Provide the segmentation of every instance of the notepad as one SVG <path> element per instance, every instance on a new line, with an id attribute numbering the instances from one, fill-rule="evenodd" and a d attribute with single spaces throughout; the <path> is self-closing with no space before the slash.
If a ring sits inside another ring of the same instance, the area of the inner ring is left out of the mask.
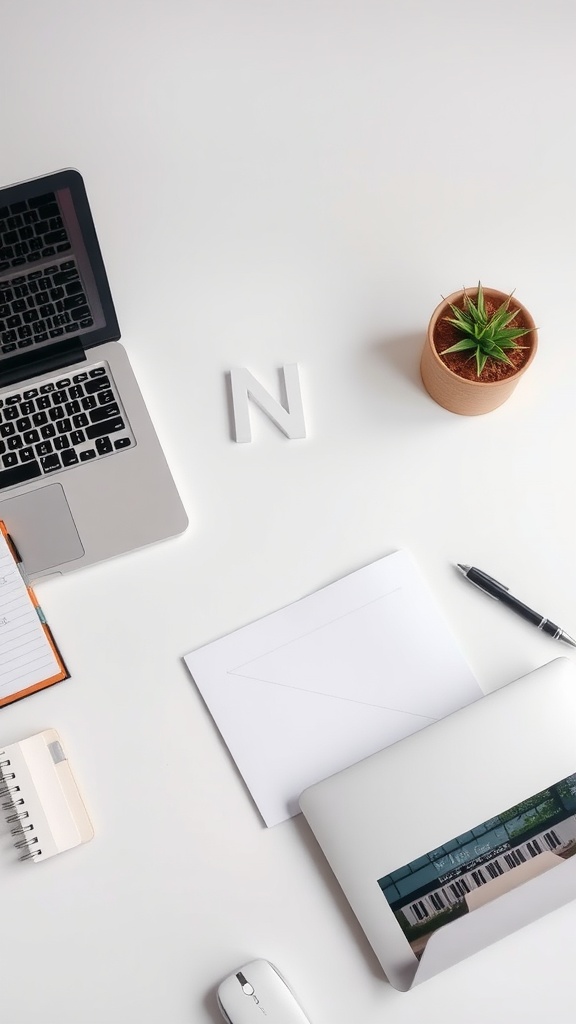
<path id="1" fill-rule="evenodd" d="M 35 862 L 44 860 L 93 839 L 94 831 L 57 731 L 49 729 L 16 743 L 0 748 L 0 806 L 11 829 L 15 847 L 21 859 Z"/>
<path id="2" fill-rule="evenodd" d="M 187 655 L 185 661 L 268 827 L 299 812 L 299 795 L 305 788 L 478 699 L 483 694 L 450 629 L 411 555 L 399 550 L 262 619 Z"/>
<path id="3" fill-rule="evenodd" d="M 32 588 L 28 584 L 21 562 L 4 524 L 0 520 L 0 707 L 19 699 L 69 677 L 68 673 Z"/>

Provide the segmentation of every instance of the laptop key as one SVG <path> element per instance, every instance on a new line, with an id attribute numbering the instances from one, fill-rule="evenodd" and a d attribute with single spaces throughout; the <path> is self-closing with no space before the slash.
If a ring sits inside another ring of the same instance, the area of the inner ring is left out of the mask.
<path id="1" fill-rule="evenodd" d="M 71 432 L 70 439 L 73 445 L 77 445 L 81 444 L 86 440 L 85 435 L 83 430 L 76 430 Z"/>
<path id="2" fill-rule="evenodd" d="M 26 445 L 30 445 L 34 444 L 39 441 L 40 437 L 39 432 L 34 429 L 23 434 L 23 440 Z"/>
<path id="3" fill-rule="evenodd" d="M 44 205 L 38 209 L 38 214 L 41 219 L 59 216 L 59 208 L 57 202 L 49 202 Z"/>
<path id="4" fill-rule="evenodd" d="M 96 457 L 96 451 L 93 449 L 88 449 L 80 453 L 80 461 L 82 462 L 90 460 Z"/>
<path id="5" fill-rule="evenodd" d="M 85 318 L 90 316 L 90 309 L 88 305 L 84 305 L 78 308 L 74 308 L 71 312 L 72 319 L 76 321 L 81 321 Z"/>
<path id="6" fill-rule="evenodd" d="M 91 425 L 86 428 L 86 435 L 89 440 L 92 440 L 104 435 L 112 433 L 125 428 L 125 424 L 121 417 L 117 417 L 117 418 L 100 423 Z"/>
<path id="7" fill-rule="evenodd" d="M 56 231 L 50 232 L 45 235 L 44 242 L 51 244 L 55 244 L 67 241 L 67 235 L 65 230 L 61 229 Z"/>
<path id="8" fill-rule="evenodd" d="M 34 451 L 32 447 L 28 446 L 20 449 L 20 461 L 23 463 L 29 462 L 35 458 Z"/>
<path id="9" fill-rule="evenodd" d="M 104 421 L 120 414 L 119 406 L 115 403 L 105 405 L 89 412 L 90 422 L 95 423 Z"/>
<path id="10" fill-rule="evenodd" d="M 91 394 L 110 389 L 111 385 L 108 376 L 103 376 L 87 381 L 85 385 L 85 390 L 87 394 Z"/>
<path id="11" fill-rule="evenodd" d="M 2 461 L 3 465 L 7 468 L 12 467 L 18 464 L 18 455 L 14 452 L 9 452 L 2 456 Z"/>
<path id="12" fill-rule="evenodd" d="M 64 311 L 70 310 L 74 310 L 81 306 L 85 306 L 87 300 L 83 290 L 78 294 L 72 294 L 63 299 L 62 305 Z"/>
<path id="13" fill-rule="evenodd" d="M 78 455 L 74 449 L 70 449 L 62 452 L 61 457 L 63 467 L 68 467 L 74 465 L 78 463 Z"/>
<path id="14" fill-rule="evenodd" d="M 104 455 L 108 454 L 113 451 L 112 443 L 109 437 L 105 436 L 106 437 L 101 437 L 96 440 L 96 449 L 99 455 Z"/>
<path id="15" fill-rule="evenodd" d="M 41 458 L 41 464 L 44 471 L 46 473 L 52 472 L 61 468 L 62 468 L 59 456 L 54 453 L 46 457 Z"/>
<path id="16" fill-rule="evenodd" d="M 44 457 L 48 455 L 53 453 L 53 447 L 51 441 L 45 440 L 36 445 L 36 454 L 40 457 Z"/>
<path id="17" fill-rule="evenodd" d="M 54 285 L 60 285 L 65 284 L 79 278 L 79 275 L 77 270 L 74 268 L 66 270 L 62 270 L 59 272 L 54 274 Z"/>

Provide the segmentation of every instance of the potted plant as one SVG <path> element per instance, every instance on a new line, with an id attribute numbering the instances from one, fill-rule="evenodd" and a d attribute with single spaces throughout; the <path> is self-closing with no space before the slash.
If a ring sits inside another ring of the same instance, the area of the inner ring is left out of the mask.
<path id="1" fill-rule="evenodd" d="M 534 320 L 526 308 L 511 295 L 489 288 L 482 288 L 480 281 L 476 289 L 463 289 L 450 295 L 441 302 L 432 314 L 421 359 L 422 382 L 433 399 L 446 409 L 464 415 L 476 415 L 490 412 L 506 401 L 534 359 L 537 347 L 537 332 Z"/>

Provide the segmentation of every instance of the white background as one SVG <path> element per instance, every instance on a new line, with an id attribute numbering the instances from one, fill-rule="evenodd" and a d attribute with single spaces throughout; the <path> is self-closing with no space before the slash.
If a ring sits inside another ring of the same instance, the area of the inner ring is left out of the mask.
<path id="1" fill-rule="evenodd" d="M 572 1012 L 574 905 L 562 910 L 407 995 L 390 988 L 301 818 L 266 831 L 181 660 L 184 653 L 402 546 L 413 552 L 486 692 L 562 653 L 574 656 L 465 584 L 452 567 L 455 560 L 478 564 L 570 632 L 576 632 L 573 456 L 576 419 L 574 115 L 576 16 L 571 0 L 379 0 L 88 0 L 29 0 L 1 6 L 1 178 L 6 184 L 71 165 L 84 174 L 126 345 L 190 516 L 191 528 L 181 538 L 37 587 L 73 679 L 0 712 L 0 740 L 6 744 L 50 725 L 60 730 L 98 833 L 93 843 L 35 868 L 16 864 L 2 847 L 0 1013 L 1 1024 L 201 1024 L 218 1022 L 213 989 L 225 974 L 256 955 L 273 960 L 291 981 L 314 1024 L 455 1022 L 570 1020 Z M 418 364 L 426 323 L 441 295 L 477 281 L 518 294 L 541 327 L 538 358 L 506 406 L 484 418 L 459 418 L 436 406 L 421 387 Z M 225 375 L 232 365 L 247 366 L 274 393 L 279 364 L 299 362 L 309 437 L 289 442 L 255 409 L 251 445 L 231 441 Z"/>

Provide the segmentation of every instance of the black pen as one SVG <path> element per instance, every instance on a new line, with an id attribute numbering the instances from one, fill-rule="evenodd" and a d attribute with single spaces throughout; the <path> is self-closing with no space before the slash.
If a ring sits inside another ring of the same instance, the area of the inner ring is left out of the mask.
<path id="1" fill-rule="evenodd" d="M 457 569 L 472 583 L 489 596 L 504 604 L 521 617 L 555 639 L 560 640 L 576 648 L 576 641 L 562 629 L 545 617 L 530 608 L 511 595 L 508 588 L 477 568 L 457 563 Z"/>

